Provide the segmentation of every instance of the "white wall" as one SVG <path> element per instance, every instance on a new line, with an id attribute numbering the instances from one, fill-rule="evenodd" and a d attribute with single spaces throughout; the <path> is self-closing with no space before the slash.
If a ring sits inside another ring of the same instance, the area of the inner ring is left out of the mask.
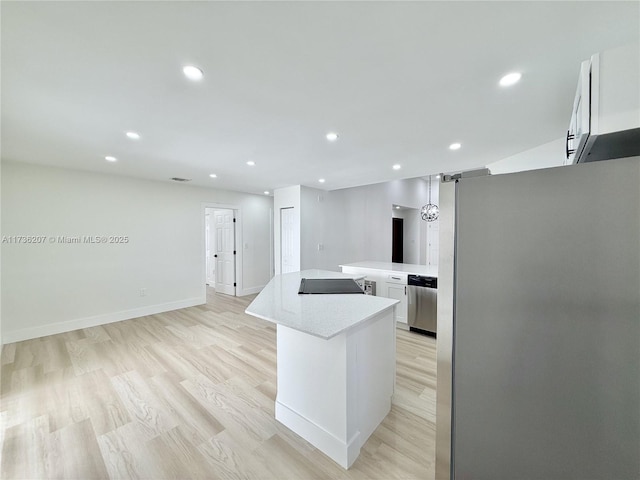
<path id="1" fill-rule="evenodd" d="M 298 225 L 300 225 L 300 214 L 301 202 L 300 185 L 288 187 L 274 190 L 273 205 L 273 214 L 274 260 L 275 274 L 281 274 L 281 247 L 280 236 L 281 232 L 280 223 L 280 211 L 284 208 L 293 208 L 296 216 Z M 294 252 L 294 257 L 297 257 L 299 271 L 300 267 L 300 254 L 299 250 L 300 244 L 300 229 L 297 233 L 298 238 L 294 243 L 298 248 L 297 252 Z"/>
<path id="2" fill-rule="evenodd" d="M 333 228 L 332 223 L 327 217 L 327 211 L 325 199 L 327 192 L 309 187 L 302 186 L 300 190 L 301 200 L 301 231 L 300 244 L 301 270 L 316 268 L 323 265 L 325 255 L 324 244 L 327 231 Z"/>
<path id="3" fill-rule="evenodd" d="M 553 167 L 558 166 L 562 166 L 566 158 L 565 149 L 565 138 L 563 137 L 553 141 L 504 159 L 488 164 L 485 168 L 489 168 L 492 174 L 500 174 Z"/>
<path id="4" fill-rule="evenodd" d="M 412 208 L 420 209 L 428 201 L 428 183 L 420 178 L 415 178 L 327 192 L 325 196 L 326 237 L 324 245 L 324 254 L 316 267 L 339 271 L 338 265 L 366 260 L 390 262 L 392 245 L 392 205 L 396 204 Z M 437 182 L 432 182 L 432 201 L 437 202 Z"/>
<path id="5" fill-rule="evenodd" d="M 258 292 L 270 279 L 270 234 L 272 199 L 268 197 L 168 183 L 149 181 L 40 166 L 3 162 L 2 182 L 2 235 L 74 236 L 79 235 L 121 235 L 130 237 L 127 244 L 64 244 L 47 242 L 38 245 L 2 244 L 2 297 L 3 341 L 10 342 L 197 304 L 205 303 L 204 270 L 204 203 L 239 206 L 241 217 L 240 244 L 244 244 L 238 289 L 239 294 Z M 147 288 L 146 296 L 140 297 L 140 288 Z"/>
<path id="6" fill-rule="evenodd" d="M 276 261 L 276 274 L 280 274 L 281 268 L 280 208 L 293 208 L 296 213 L 297 227 L 297 241 L 295 255 L 298 262 L 297 266 L 298 270 L 317 268 L 323 264 L 324 250 L 323 240 L 325 233 L 327 212 L 325 207 L 324 198 L 327 192 L 312 188 L 298 185 L 274 190 L 274 207 L 275 211 L 274 226 L 274 257 Z"/>
<path id="7" fill-rule="evenodd" d="M 316 268 L 339 271 L 339 264 L 368 260 L 390 262 L 392 243 L 392 205 L 396 204 L 415 209 L 417 216 L 420 208 L 428 201 L 428 183 L 420 177 L 340 190 L 325 191 L 303 186 L 295 186 L 274 190 L 274 255 L 276 267 L 276 274 L 280 273 L 280 237 L 279 208 L 294 207 L 299 211 L 300 239 L 300 270 Z M 408 227 L 416 232 L 410 232 L 410 236 L 419 238 L 420 245 L 411 245 L 415 252 L 409 254 L 409 260 L 426 265 L 426 224 L 423 220 L 418 220 Z M 438 183 L 434 181 L 432 187 L 432 201 L 437 203 L 438 193 Z"/>

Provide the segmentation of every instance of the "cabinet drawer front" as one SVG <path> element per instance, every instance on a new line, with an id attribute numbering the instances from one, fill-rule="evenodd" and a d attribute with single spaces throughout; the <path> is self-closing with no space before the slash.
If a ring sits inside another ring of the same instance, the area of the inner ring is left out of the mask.
<path id="1" fill-rule="evenodd" d="M 404 285 L 407 285 L 407 275 L 405 274 L 388 274 L 386 280 L 388 283 L 392 283 Z"/>

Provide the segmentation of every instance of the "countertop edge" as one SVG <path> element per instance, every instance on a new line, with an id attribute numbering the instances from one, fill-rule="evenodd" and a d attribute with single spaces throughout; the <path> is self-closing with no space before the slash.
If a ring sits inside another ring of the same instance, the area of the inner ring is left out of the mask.
<path id="1" fill-rule="evenodd" d="M 327 336 L 305 329 L 298 328 L 284 323 L 273 318 L 270 318 L 265 315 L 259 314 L 255 312 L 251 312 L 248 308 L 243 312 L 249 315 L 278 325 L 280 325 L 304 333 L 326 340 L 331 339 L 340 334 L 363 323 L 384 311 L 400 303 L 399 300 L 391 299 L 386 299 L 391 302 L 386 306 L 375 312 L 360 319 L 354 323 L 339 330 Z"/>
<path id="2" fill-rule="evenodd" d="M 388 274 L 398 274 L 415 275 L 435 277 L 437 278 L 438 274 L 437 271 L 431 270 L 435 267 L 431 267 L 424 265 L 417 265 L 421 271 L 409 269 L 400 269 L 382 268 L 378 266 L 365 265 L 370 262 L 357 262 L 349 264 L 340 264 L 339 268 L 354 268 L 373 271 Z M 391 265 L 391 263 L 385 262 L 372 262 L 375 263 L 379 263 Z M 406 265 L 404 264 L 397 264 L 400 265 Z M 412 264 L 405 264 L 408 265 L 414 265 Z"/>

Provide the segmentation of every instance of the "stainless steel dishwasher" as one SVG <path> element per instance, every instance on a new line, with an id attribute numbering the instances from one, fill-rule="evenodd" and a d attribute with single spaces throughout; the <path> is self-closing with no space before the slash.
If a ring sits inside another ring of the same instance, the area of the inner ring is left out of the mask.
<path id="1" fill-rule="evenodd" d="M 436 337 L 437 333 L 437 277 L 433 277 L 416 275 L 409 275 L 407 284 L 408 306 L 408 324 L 411 331 Z"/>

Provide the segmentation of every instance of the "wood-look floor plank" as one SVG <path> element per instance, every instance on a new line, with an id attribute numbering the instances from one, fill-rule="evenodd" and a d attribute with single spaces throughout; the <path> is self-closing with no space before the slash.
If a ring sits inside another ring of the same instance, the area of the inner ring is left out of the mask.
<path id="1" fill-rule="evenodd" d="M 110 378 L 111 382 L 121 401 L 128 413 L 148 440 L 160 434 L 177 426 L 179 423 L 167 410 L 162 403 L 149 388 L 144 378 L 136 372 L 130 372 Z"/>
<path id="2" fill-rule="evenodd" d="M 274 419 L 274 404 L 277 393 L 276 326 L 243 313 L 254 296 L 235 298 L 207 291 L 208 304 L 3 346 L 1 358 L 0 401 L 1 432 L 0 469 L 2 479 L 161 479 L 180 478 L 287 480 L 326 479 L 432 479 L 435 444 L 435 387 L 436 343 L 434 339 L 401 330 L 397 331 L 397 382 L 391 411 L 363 447 L 359 459 L 346 471 L 317 449 Z"/>
<path id="3" fill-rule="evenodd" d="M 265 466 L 270 478 L 305 479 L 313 479 L 328 478 L 327 474 L 318 468 L 309 460 L 308 456 L 302 454 L 297 450 L 293 448 L 284 440 L 278 435 L 274 435 L 258 447 L 254 453 L 261 461 Z M 340 470 L 336 470 L 336 474 L 345 475 Z"/>
<path id="4" fill-rule="evenodd" d="M 16 343 L 12 343 L 14 344 L 9 344 L 2 346 L 2 351 L 0 356 L 1 360 L 1 364 L 3 365 L 11 363 L 15 363 Z"/>
<path id="5" fill-rule="evenodd" d="M 272 418 L 245 398 L 236 397 L 225 385 L 216 385 L 205 377 L 200 375 L 191 380 L 187 380 L 181 383 L 193 396 L 210 410 L 215 411 L 216 419 L 238 439 L 240 443 L 246 444 L 248 448 L 253 449 L 276 433 L 275 423 Z"/>
<path id="6" fill-rule="evenodd" d="M 85 338 L 78 340 L 66 341 L 66 347 L 72 362 L 76 375 L 79 375 L 102 368 L 101 359 L 100 359 L 94 346 L 96 344 L 90 339 Z"/>
<path id="7" fill-rule="evenodd" d="M 109 477 L 114 480 L 119 479 L 156 479 L 169 478 L 159 467 L 157 460 L 151 453 L 146 444 L 145 438 L 140 432 L 139 428 L 134 423 L 130 423 L 98 437 L 98 443 Z"/>
<path id="8" fill-rule="evenodd" d="M 108 479 L 108 473 L 91 423 L 88 419 L 67 426 L 54 432 L 49 436 L 47 449 L 44 453 L 47 463 L 47 474 L 45 478 L 78 479 Z M 68 448 L 75 445 L 82 448 Z"/>
<path id="9" fill-rule="evenodd" d="M 79 395 L 83 398 L 84 404 L 87 414 L 90 419 L 96 435 L 100 435 L 116 429 L 132 421 L 132 419 L 125 407 L 118 394 L 111 383 L 109 377 L 105 374 L 103 369 L 83 375 L 78 378 L 79 387 L 80 391 Z"/>
<path id="10" fill-rule="evenodd" d="M 40 416 L 11 427 L 6 430 L 2 450 L 2 465 L 0 469 L 2 479 L 30 479 L 47 478 L 46 464 L 47 436 L 49 432 L 48 417 Z"/>
<path id="11" fill-rule="evenodd" d="M 159 399 L 162 399 L 174 418 L 178 419 L 183 430 L 193 445 L 198 446 L 224 430 L 224 426 L 200 403 L 182 387 L 177 378 L 168 374 L 162 374 L 149 379 L 149 386 Z"/>
<path id="12" fill-rule="evenodd" d="M 216 478 L 228 480 L 251 480 L 259 478 L 262 479 L 266 478 L 264 465 L 256 458 L 254 454 L 243 445 L 238 444 L 232 437 L 229 431 L 224 431 L 202 444 L 198 448 L 199 452 L 205 457 L 210 467 L 211 478 Z"/>
<path id="13" fill-rule="evenodd" d="M 165 477 L 181 479 L 203 479 L 211 477 L 208 463 L 202 453 L 190 443 L 188 439 L 181 432 L 179 426 L 168 431 L 164 432 L 147 443 L 151 455 L 157 459 L 160 469 Z"/>

